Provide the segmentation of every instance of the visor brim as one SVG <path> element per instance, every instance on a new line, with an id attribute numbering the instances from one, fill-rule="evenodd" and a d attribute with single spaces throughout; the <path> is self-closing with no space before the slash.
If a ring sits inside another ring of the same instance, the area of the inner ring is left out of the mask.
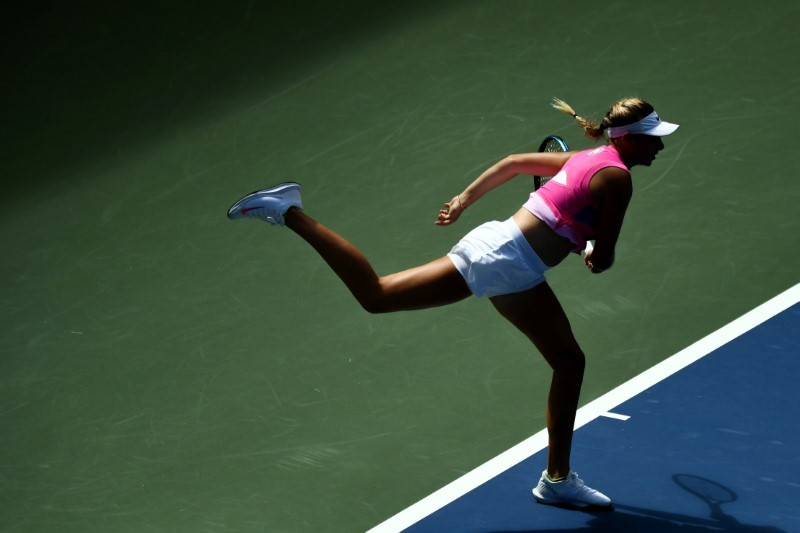
<path id="1" fill-rule="evenodd" d="M 678 129 L 679 125 L 662 121 L 656 127 L 652 128 L 648 131 L 642 132 L 642 134 L 652 136 L 667 136 L 673 133 Z"/>

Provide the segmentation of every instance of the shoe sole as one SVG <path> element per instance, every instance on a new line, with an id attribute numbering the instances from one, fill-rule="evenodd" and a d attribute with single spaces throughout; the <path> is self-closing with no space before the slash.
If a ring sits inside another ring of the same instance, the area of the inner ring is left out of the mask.
<path id="1" fill-rule="evenodd" d="M 598 511 L 603 510 L 609 511 L 613 510 L 613 502 L 605 505 L 597 504 L 581 503 L 565 500 L 555 500 L 547 499 L 536 494 L 535 489 L 532 492 L 535 499 L 539 504 L 548 505 L 567 509 L 598 510 Z"/>
<path id="2" fill-rule="evenodd" d="M 301 184 L 294 182 L 285 182 L 266 189 L 257 190 L 241 198 L 230 207 L 227 213 L 228 219 L 233 219 L 232 216 L 239 208 L 239 207 L 249 199 L 256 195 L 263 194 L 275 194 L 291 188 L 301 189 Z"/>

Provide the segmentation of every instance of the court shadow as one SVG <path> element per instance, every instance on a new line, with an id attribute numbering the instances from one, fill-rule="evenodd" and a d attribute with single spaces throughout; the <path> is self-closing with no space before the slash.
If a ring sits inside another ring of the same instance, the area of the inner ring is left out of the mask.
<path id="1" fill-rule="evenodd" d="M 738 533 L 789 533 L 777 527 L 742 524 L 737 521 L 725 523 L 713 520 L 707 520 L 691 516 L 659 511 L 638 507 L 622 505 L 617 505 L 614 512 L 585 512 L 594 516 L 585 525 L 577 528 L 569 529 L 560 528 L 554 529 L 497 530 L 490 533 L 555 533 L 560 532 L 615 533 L 683 533 L 717 532 L 722 531 Z"/>
<path id="2" fill-rule="evenodd" d="M 594 518 L 587 524 L 590 531 L 644 531 L 656 533 L 666 533 L 676 531 L 713 531 L 783 533 L 781 529 L 771 526 L 743 524 L 733 517 L 723 511 L 722 506 L 737 501 L 739 496 L 728 487 L 709 479 L 689 474 L 676 474 L 671 478 L 680 488 L 703 501 L 709 507 L 709 514 L 707 518 L 685 515 L 673 512 L 660 511 L 622 504 L 615 504 L 616 513 L 591 513 Z"/>
<path id="3" fill-rule="evenodd" d="M 775 526 L 743 524 L 731 515 L 725 513 L 721 506 L 738 500 L 738 495 L 728 487 L 703 477 L 687 474 L 675 474 L 672 479 L 679 487 L 700 499 L 708 505 L 709 511 L 708 517 L 691 516 L 675 512 L 655 510 L 615 502 L 613 511 L 603 510 L 580 510 L 576 511 L 592 516 L 584 526 L 572 529 L 539 529 L 494 531 L 491 533 L 553 533 L 557 531 L 600 532 L 618 533 L 623 532 L 672 533 L 724 531 L 738 533 L 789 533 Z"/>
<path id="4" fill-rule="evenodd" d="M 277 0 L 267 2 L 199 0 L 188 4 L 180 2 L 64 2 L 12 3 L 3 11 L 7 23 L 0 34 L 5 80 L 0 85 L 0 97 L 6 104 L 0 130 L 0 140 L 5 148 L 0 167 L 6 179 L 3 201 L 13 201 L 14 193 L 41 189 L 44 182 L 53 182 L 72 169 L 98 157 L 146 146 L 167 131 L 180 133 L 198 119 L 204 123 L 243 105 L 269 98 L 299 84 L 334 64 L 342 53 L 361 46 L 388 29 L 421 20 L 452 0 L 345 0 L 341 2 Z"/>

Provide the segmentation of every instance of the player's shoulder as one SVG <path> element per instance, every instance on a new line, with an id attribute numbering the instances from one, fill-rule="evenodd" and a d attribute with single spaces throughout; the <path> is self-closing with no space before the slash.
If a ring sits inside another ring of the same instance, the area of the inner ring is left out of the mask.
<path id="1" fill-rule="evenodd" d="M 603 193 L 610 192 L 630 195 L 633 188 L 631 174 L 627 169 L 616 166 L 607 166 L 597 171 L 591 179 L 590 186 L 594 192 Z"/>
<path id="2" fill-rule="evenodd" d="M 631 182 L 631 174 L 629 170 L 625 168 L 617 166 L 607 166 L 599 169 L 594 175 L 603 179 L 617 180 Z"/>

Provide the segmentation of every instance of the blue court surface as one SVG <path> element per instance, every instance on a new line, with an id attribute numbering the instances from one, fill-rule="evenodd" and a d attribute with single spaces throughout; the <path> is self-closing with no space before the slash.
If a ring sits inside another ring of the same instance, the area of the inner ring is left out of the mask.
<path id="1" fill-rule="evenodd" d="M 800 408 L 795 393 L 800 371 L 800 284 L 796 286 L 579 410 L 576 425 L 572 466 L 588 484 L 611 496 L 615 510 L 606 512 L 570 510 L 536 504 L 530 492 L 546 462 L 546 431 L 539 433 L 371 530 L 375 533 L 395 531 L 422 532 L 526 532 L 573 531 L 658 532 L 731 531 L 800 532 Z"/>

